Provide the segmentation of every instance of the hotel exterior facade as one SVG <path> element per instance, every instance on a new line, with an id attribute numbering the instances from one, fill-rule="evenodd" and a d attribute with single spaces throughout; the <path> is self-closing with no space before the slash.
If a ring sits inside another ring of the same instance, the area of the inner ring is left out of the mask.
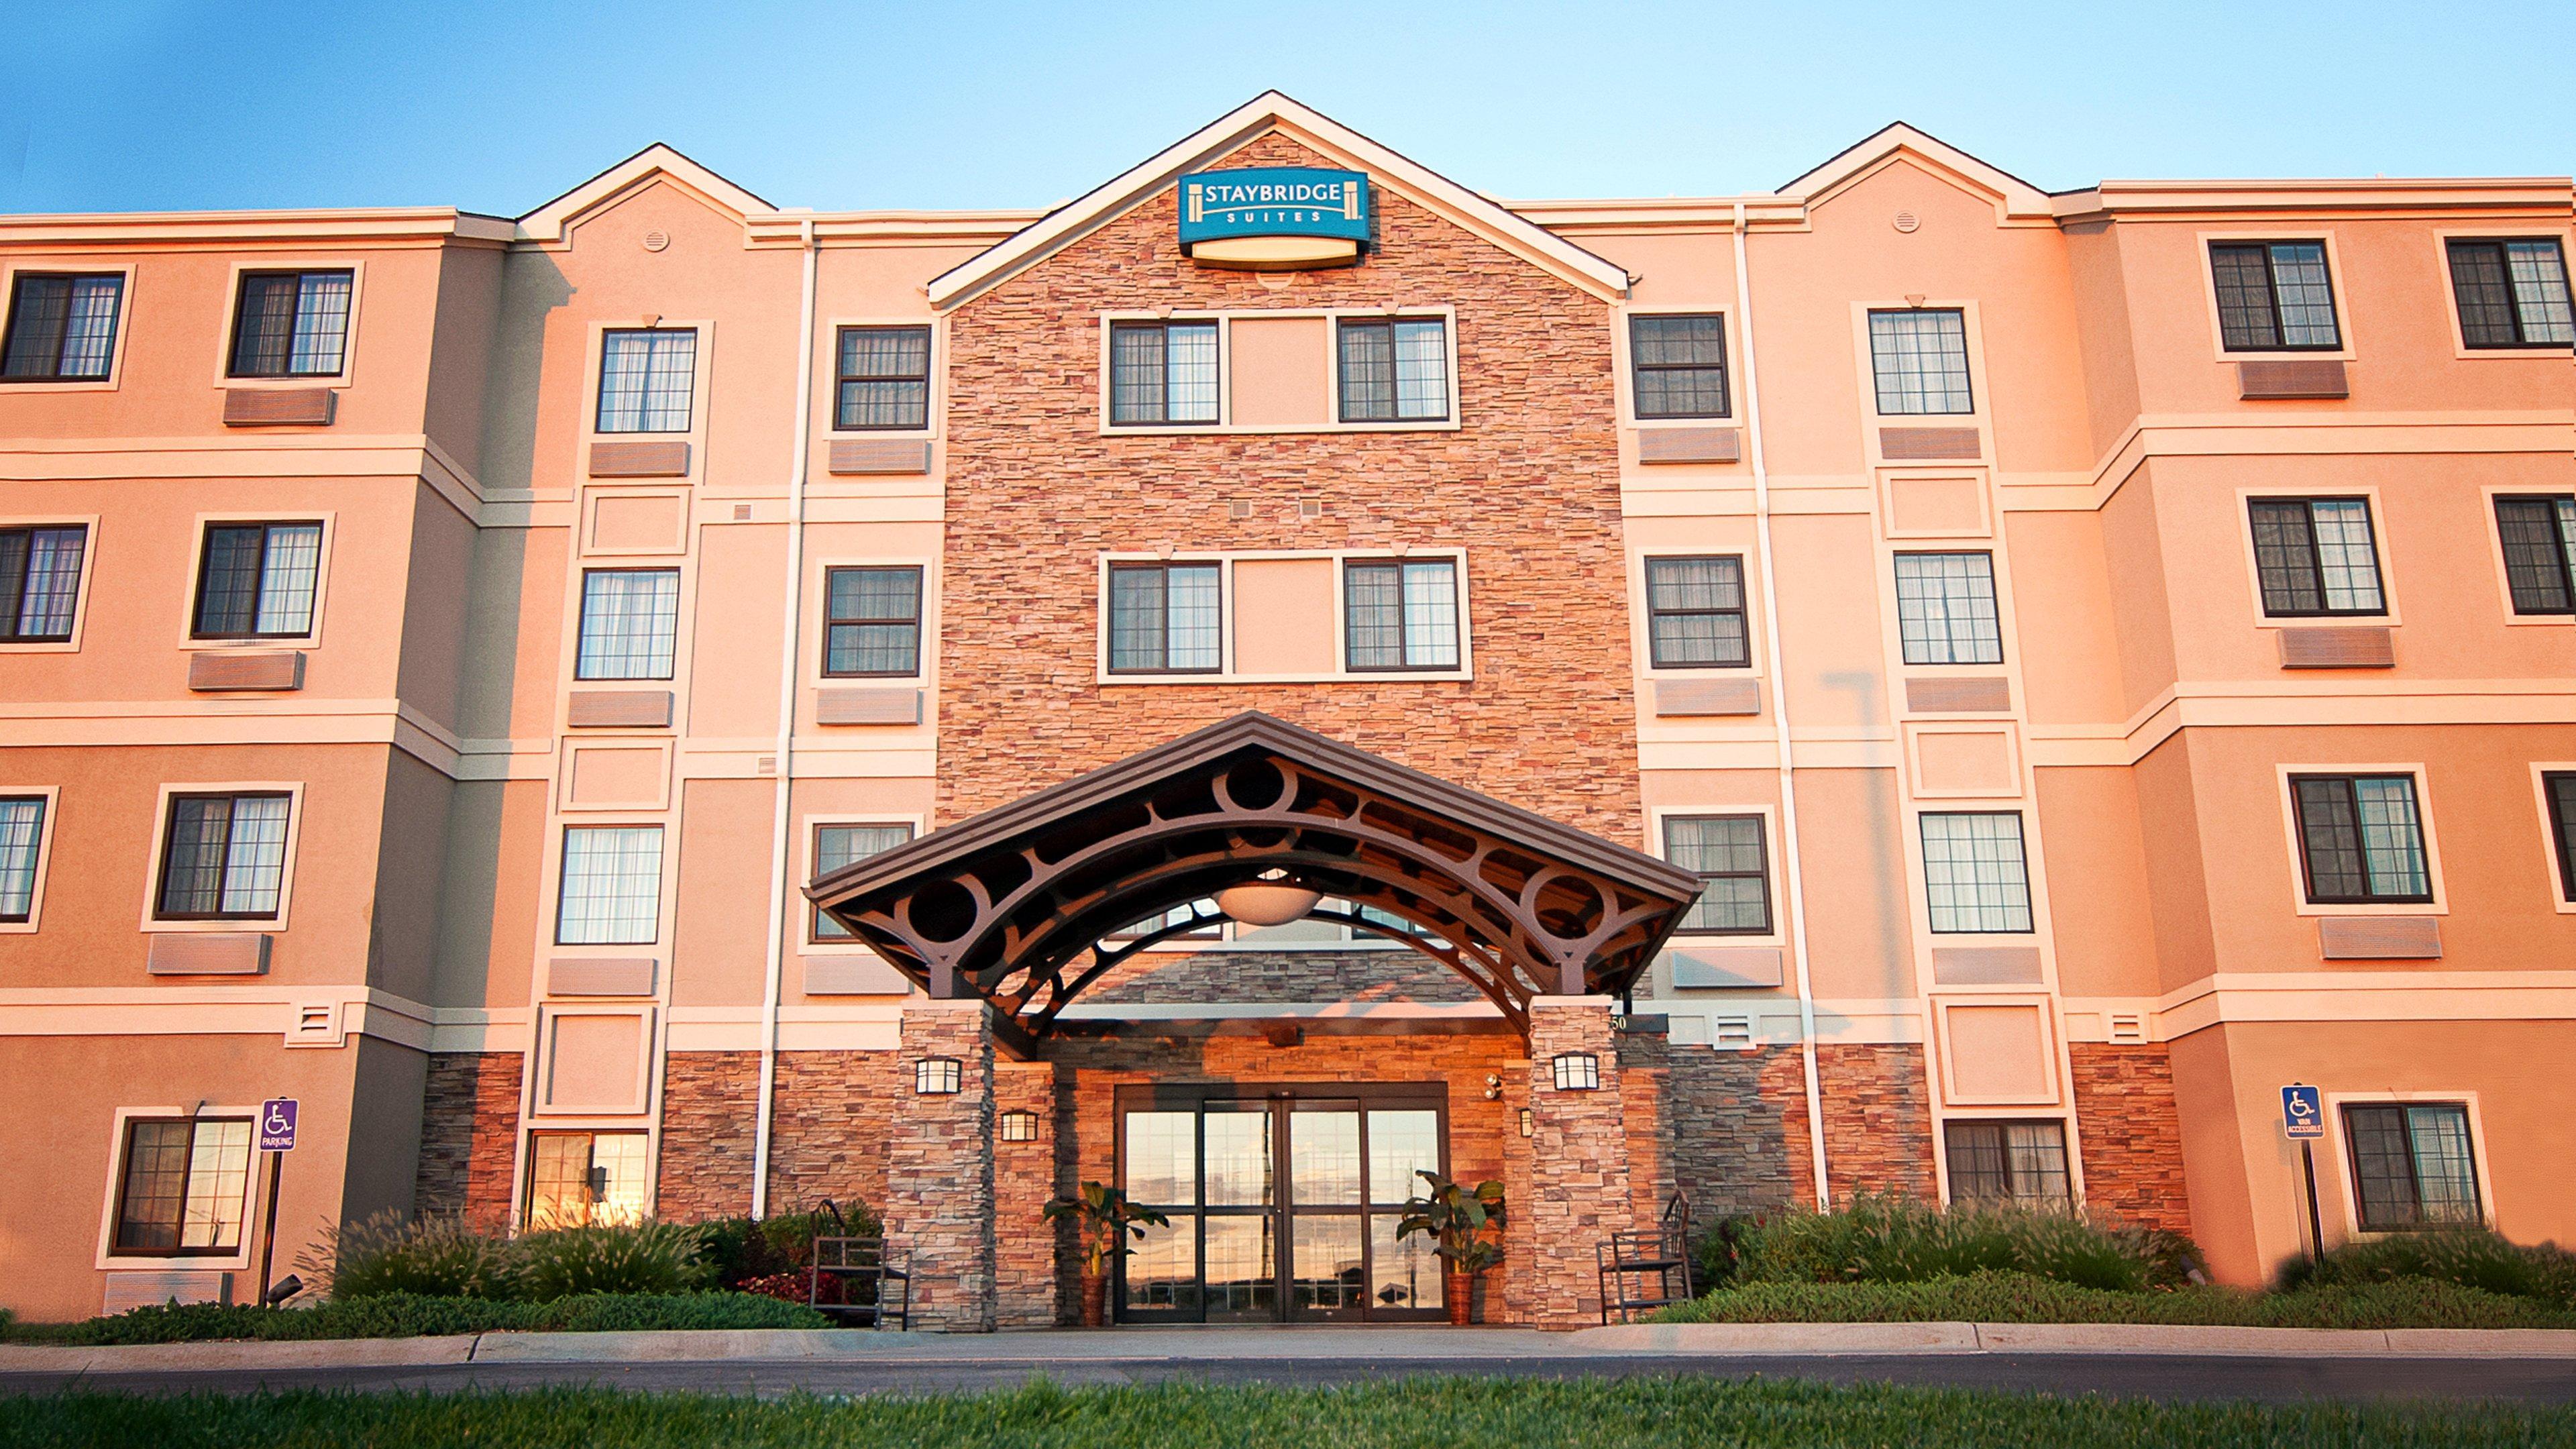
<path id="1" fill-rule="evenodd" d="M 1487 1319 L 1594 1322 L 1594 1243 L 1686 1196 L 1698 1221 L 1873 1192 L 2060 1205 L 2191 1234 L 2220 1280 L 2254 1284 L 2310 1240 L 2310 1202 L 2279 1089 L 2320 1088 L 2314 1221 L 2326 1241 L 2472 1219 L 2529 1242 L 2576 1231 L 2576 413 L 2568 179 L 2137 183 L 2053 195 L 1898 126 L 1767 195 L 1693 200 L 1497 203 L 1273 93 L 1048 213 L 784 211 L 658 146 L 514 222 L 441 209 L 0 218 L 0 1089 L 0 1302 L 36 1319 L 255 1290 L 267 1176 L 258 1104 L 300 1103 L 274 1230 L 280 1272 L 326 1227 L 390 1208 L 522 1225 L 869 1205 L 914 1256 L 919 1321 L 967 1329 L 1060 1322 L 1074 1309 L 1071 1248 L 1037 1209 L 1084 1179 L 1116 1182 L 1170 1215 L 1118 1285 L 1126 1319 L 1399 1318 L 1437 1311 L 1438 1264 L 1391 1228 L 1419 1168 L 1505 1182 L 1511 1205 Z"/>

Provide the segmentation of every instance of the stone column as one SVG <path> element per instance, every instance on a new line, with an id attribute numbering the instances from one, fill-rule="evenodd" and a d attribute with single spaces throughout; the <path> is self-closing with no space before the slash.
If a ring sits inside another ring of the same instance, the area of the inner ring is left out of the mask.
<path id="1" fill-rule="evenodd" d="M 996 1273 L 994 1040 L 985 1005 L 979 1000 L 914 999 L 905 1003 L 900 1028 L 900 1069 L 886 1150 L 887 1188 L 882 1217 L 890 1246 L 908 1252 L 912 1274 L 912 1326 L 940 1331 L 987 1332 L 996 1328 Z M 959 1062 L 959 1090 L 953 1094 L 922 1094 L 916 1090 L 916 1064 L 935 1057 Z"/>
<path id="2" fill-rule="evenodd" d="M 1605 996 L 1542 996 L 1531 1001 L 1530 1099 L 1536 1134 L 1522 1143 L 1530 1155 L 1528 1200 L 1518 1210 L 1530 1252 L 1529 1322 L 1544 1328 L 1585 1328 L 1601 1322 L 1596 1249 L 1610 1233 L 1634 1228 L 1628 1141 L 1610 998 Z M 1591 1053 L 1597 1060 L 1599 1086 L 1590 1090 L 1559 1090 L 1555 1080 L 1555 1058 L 1566 1053 Z"/>
<path id="3" fill-rule="evenodd" d="M 998 1123 L 1005 1114 L 1029 1113 L 1035 1137 L 1012 1141 L 997 1128 L 994 1174 L 997 1321 L 1000 1327 L 1050 1327 L 1062 1322 L 1062 1287 L 1059 1272 L 1061 1226 L 1042 1217 L 1044 1205 L 1064 1191 L 1058 1168 L 1061 1132 L 1056 1067 L 1048 1062 L 1000 1062 L 996 1067 L 995 1102 Z"/>

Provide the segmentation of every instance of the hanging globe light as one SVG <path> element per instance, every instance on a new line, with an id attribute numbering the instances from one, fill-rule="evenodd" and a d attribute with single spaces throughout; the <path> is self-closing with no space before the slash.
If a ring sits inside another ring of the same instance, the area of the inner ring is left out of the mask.
<path id="1" fill-rule="evenodd" d="M 1247 926 L 1272 927 L 1288 924 L 1307 915 L 1319 901 L 1322 893 L 1293 885 L 1284 871 L 1273 869 L 1248 882 L 1227 888 L 1215 894 L 1216 904 L 1227 916 Z"/>

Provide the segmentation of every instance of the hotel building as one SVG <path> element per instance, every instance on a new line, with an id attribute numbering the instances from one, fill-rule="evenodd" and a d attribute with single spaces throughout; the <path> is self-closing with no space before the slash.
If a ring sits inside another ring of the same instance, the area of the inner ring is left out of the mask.
<path id="1" fill-rule="evenodd" d="M 1114 1182 L 1170 1215 L 1117 1285 L 1125 1319 L 1405 1318 L 1438 1311 L 1439 1267 L 1392 1216 L 1423 1167 L 1507 1184 L 1506 1260 L 1482 1285 L 1489 1320 L 1594 1322 L 1596 1242 L 1686 1197 L 1696 1221 L 1877 1193 L 2056 1205 L 2191 1234 L 2219 1280 L 2255 1284 L 2308 1244 L 2470 1219 L 2530 1242 L 2576 1231 L 2576 413 L 2568 178 L 2112 182 L 2056 195 L 1900 125 L 1766 194 L 1699 199 L 1497 202 L 1273 93 L 1046 213 L 784 210 L 658 145 L 514 221 L 442 208 L 0 217 L 0 1092 L 0 1302 L 32 1319 L 255 1292 L 272 1170 L 280 1273 L 327 1227 L 391 1208 L 523 1225 L 869 1205 L 914 1260 L 916 1321 L 963 1330 L 1057 1322 L 1073 1311 L 1071 1248 L 1037 1209 L 1084 1179 Z M 257 1150 L 267 1100 L 300 1104 L 293 1151 Z M 2320 1090 L 2313 1142 L 2284 1135 L 2282 1087 Z"/>

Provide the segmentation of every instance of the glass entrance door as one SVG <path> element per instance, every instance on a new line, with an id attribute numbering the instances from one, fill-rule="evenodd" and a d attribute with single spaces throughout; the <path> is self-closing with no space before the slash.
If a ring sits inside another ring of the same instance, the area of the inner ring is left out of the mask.
<path id="1" fill-rule="evenodd" d="M 1124 1263 L 1119 1316 L 1130 1321 L 1316 1321 L 1431 1318 L 1441 1311 L 1441 1267 L 1426 1238 L 1396 1239 L 1401 1204 L 1419 1185 L 1418 1170 L 1445 1171 L 1445 1093 L 1439 1085 L 1337 1086 L 1323 1088 L 1127 1088 L 1119 1092 L 1120 1181 L 1132 1200 L 1166 1214 L 1170 1226 L 1148 1229 Z"/>

